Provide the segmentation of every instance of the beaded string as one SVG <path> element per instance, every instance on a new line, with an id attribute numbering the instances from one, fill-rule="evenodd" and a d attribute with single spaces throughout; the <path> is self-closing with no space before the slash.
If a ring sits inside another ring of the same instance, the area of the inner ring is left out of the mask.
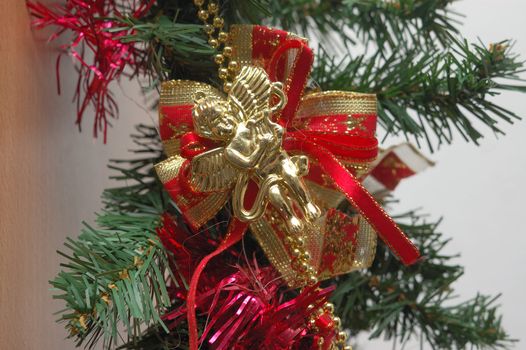
<path id="1" fill-rule="evenodd" d="M 213 1 L 199 0 L 194 0 L 194 4 L 198 9 L 197 16 L 204 24 L 204 30 L 208 37 L 208 44 L 219 52 L 214 57 L 215 62 L 218 66 L 218 76 L 223 82 L 223 90 L 227 93 L 232 89 L 232 82 L 240 69 L 240 64 L 236 61 L 231 59 L 233 48 L 227 45 L 229 39 L 229 35 L 224 29 L 224 20 L 219 13 L 219 5 Z M 318 283 L 317 272 L 310 263 L 310 255 L 305 246 L 304 236 L 298 235 L 294 235 L 288 234 L 285 239 L 285 245 L 289 252 L 292 258 L 291 268 L 297 273 L 299 283 L 312 286 Z M 328 301 L 322 307 L 315 311 L 309 321 L 308 325 L 312 332 L 318 332 L 317 320 L 325 315 L 330 319 L 329 326 L 333 328 L 336 333 L 335 339 L 329 348 L 332 350 L 352 350 L 352 346 L 346 345 L 347 337 L 347 333 L 341 329 L 341 319 L 334 315 L 334 305 Z M 321 349 L 324 347 L 324 338 L 319 338 L 317 346 Z M 309 305 L 310 311 L 315 306 Z"/>

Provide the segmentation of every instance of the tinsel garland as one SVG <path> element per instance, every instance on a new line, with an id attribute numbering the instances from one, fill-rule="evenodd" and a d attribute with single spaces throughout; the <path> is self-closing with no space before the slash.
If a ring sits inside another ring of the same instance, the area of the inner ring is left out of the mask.
<path id="1" fill-rule="evenodd" d="M 334 287 L 320 289 L 315 286 L 307 288 L 291 298 L 294 294 L 272 266 L 260 266 L 255 258 L 251 261 L 238 256 L 237 250 L 231 249 L 223 255 L 223 259 L 211 262 L 199 285 L 196 301 L 196 306 L 201 317 L 206 317 L 206 322 L 201 338 L 201 343 L 214 350 L 241 349 L 263 349 L 274 350 L 297 349 L 317 349 L 319 338 L 330 339 L 333 329 L 320 324 L 319 331 L 315 336 L 310 332 L 308 322 L 326 301 Z M 185 279 L 192 275 L 197 262 L 208 252 L 216 247 L 217 243 L 207 232 L 193 233 L 169 215 L 165 213 L 162 226 L 158 230 L 159 237 L 174 258 L 173 262 L 181 273 L 177 285 L 170 288 L 171 296 L 178 306 L 165 314 L 162 319 L 170 329 L 175 329 L 186 320 L 186 302 L 187 290 L 185 286 Z"/>
<path id="2" fill-rule="evenodd" d="M 117 116 L 118 107 L 109 86 L 114 81 L 119 79 L 127 68 L 136 73 L 142 68 L 138 64 L 138 58 L 141 53 L 141 49 L 137 47 L 135 43 L 123 42 L 119 39 L 134 32 L 130 30 L 122 30 L 122 23 L 117 19 L 122 17 L 140 18 L 149 11 L 155 0 L 144 1 L 138 0 L 129 1 L 107 0 L 67 0 L 64 5 L 57 4 L 45 5 L 41 3 L 29 1 L 27 5 L 33 17 L 33 26 L 40 29 L 51 26 L 58 28 L 49 38 L 50 41 L 56 40 L 64 34 L 72 35 L 59 47 L 77 62 L 78 77 L 74 96 L 77 106 L 76 123 L 80 129 L 83 117 L 89 105 L 93 106 L 95 113 L 93 132 L 95 137 L 101 130 L 106 143 L 109 118 Z M 56 65 L 56 70 L 59 93 L 60 87 L 59 67 L 62 55 L 58 55 Z"/>

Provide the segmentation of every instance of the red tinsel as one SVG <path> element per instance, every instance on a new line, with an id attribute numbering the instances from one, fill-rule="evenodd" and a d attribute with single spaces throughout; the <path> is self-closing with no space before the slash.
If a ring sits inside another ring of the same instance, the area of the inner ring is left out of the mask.
<path id="1" fill-rule="evenodd" d="M 201 315 L 208 318 L 200 340 L 208 349 L 219 350 L 234 349 L 238 350 L 253 349 L 281 350 L 290 349 L 318 349 L 317 342 L 319 338 L 324 338 L 324 344 L 329 344 L 334 334 L 332 326 L 323 327 L 323 316 L 317 320 L 318 329 L 316 334 L 309 330 L 308 323 L 310 316 L 326 302 L 332 288 L 321 289 L 314 287 L 305 289 L 293 298 L 287 294 L 291 292 L 286 286 L 276 270 L 270 266 L 259 267 L 256 261 L 250 263 L 246 260 L 243 266 L 233 264 L 234 261 L 240 261 L 235 250 L 229 250 L 211 262 L 200 281 L 196 299 L 196 304 Z M 217 242 L 209 238 L 206 232 L 194 235 L 168 215 L 164 215 L 162 227 L 158 229 L 158 234 L 165 247 L 173 253 L 176 270 L 182 274 L 178 278 L 188 278 L 202 256 L 217 246 Z M 178 305 L 164 315 L 163 319 L 170 328 L 175 328 L 185 320 L 187 311 L 185 302 L 186 290 L 183 283 L 178 283 L 179 287 L 171 287 L 171 294 Z"/>
<path id="2" fill-rule="evenodd" d="M 162 226 L 157 229 L 157 234 L 165 248 L 172 253 L 172 270 L 177 272 L 176 279 L 176 283 L 169 288 L 172 296 L 181 300 L 185 300 L 187 292 L 186 286 L 200 260 L 212 251 L 217 248 L 218 242 L 212 238 L 211 234 L 207 229 L 202 230 L 197 233 L 193 232 L 183 224 L 168 214 L 164 214 L 162 218 Z M 201 285 L 200 283 L 201 290 L 208 290 L 207 286 L 215 285 L 226 276 L 234 272 L 235 268 L 231 267 L 238 261 L 238 252 L 231 250 L 220 259 L 213 261 L 209 269 L 210 273 L 204 275 Z"/>
<path id="3" fill-rule="evenodd" d="M 126 9 L 126 16 L 139 18 L 149 11 L 155 1 L 127 0 L 67 0 L 64 5 L 59 4 L 45 5 L 38 2 L 29 1 L 27 5 L 33 17 L 33 26 L 39 29 L 50 26 L 55 26 L 59 29 L 49 37 L 49 41 L 55 40 L 64 33 L 72 33 L 72 38 L 65 44 L 61 45 L 62 49 L 70 54 L 78 63 L 78 79 L 74 97 L 77 104 L 77 116 L 76 123 L 80 128 L 83 116 L 89 104 L 93 105 L 95 112 L 93 131 L 95 138 L 99 131 L 103 131 L 105 143 L 107 137 L 108 117 L 116 117 L 118 108 L 109 88 L 109 84 L 120 77 L 127 65 L 137 72 L 137 60 L 140 50 L 131 43 L 124 43 L 119 40 L 122 36 L 131 34 L 131 30 L 120 30 L 112 33 L 111 29 L 122 27 L 122 24 L 115 19 L 124 17 L 120 10 Z M 57 59 L 57 80 L 59 80 L 59 69 L 61 54 Z"/>
<path id="4" fill-rule="evenodd" d="M 235 274 L 227 277 L 216 287 L 213 301 L 208 312 L 209 321 L 201 338 L 201 342 L 206 342 L 209 348 L 214 350 L 239 349 L 270 349 L 278 350 L 306 348 L 310 348 L 315 335 L 310 333 L 308 327 L 308 321 L 314 310 L 322 306 L 326 300 L 330 291 L 313 288 L 303 290 L 296 298 L 285 301 L 284 284 L 274 269 L 270 267 L 259 268 L 255 265 L 251 268 L 241 269 Z M 313 305 L 314 309 L 308 309 L 309 305 Z"/>

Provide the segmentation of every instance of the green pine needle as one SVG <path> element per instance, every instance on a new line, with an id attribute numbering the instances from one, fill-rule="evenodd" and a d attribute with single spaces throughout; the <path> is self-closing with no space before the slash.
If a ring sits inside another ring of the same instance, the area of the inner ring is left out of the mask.
<path id="1" fill-rule="evenodd" d="M 371 332 L 370 338 L 383 337 L 402 344 L 410 339 L 419 339 L 422 346 L 425 342 L 435 349 L 458 349 L 509 348 L 514 342 L 502 327 L 501 318 L 498 313 L 497 297 L 478 295 L 466 301 L 458 302 L 452 286 L 463 274 L 463 267 L 454 263 L 455 255 L 447 255 L 442 251 L 449 241 L 437 229 L 440 221 L 427 223 L 424 215 L 412 211 L 395 217 L 400 226 L 418 246 L 424 258 L 420 263 L 408 268 L 401 265 L 383 243 L 379 244 L 373 266 L 368 270 L 343 276 L 337 279 L 338 286 L 332 297 L 345 327 L 349 327 L 354 334 L 367 330 Z"/>
<path id="2" fill-rule="evenodd" d="M 61 265 L 63 269 L 51 283 L 55 292 L 54 298 L 64 300 L 66 308 L 58 321 L 65 322 L 71 337 L 75 337 L 78 346 L 84 344 L 91 349 L 101 338 L 107 348 L 123 339 L 132 340 L 140 336 L 144 327 L 158 326 L 161 331 L 168 332 L 160 317 L 171 304 L 167 289 L 167 282 L 176 283 L 169 265 L 169 258 L 156 234 L 167 199 L 153 173 L 153 164 L 160 158 L 160 146 L 155 129 L 139 126 L 139 134 L 134 136 L 134 141 L 143 148 L 137 153 L 144 154 L 143 158 L 127 161 L 113 161 L 110 167 L 119 173 L 114 178 L 125 182 L 125 186 L 106 190 L 103 194 L 105 207 L 98 216 L 94 227 L 86 224 L 79 237 L 75 239 L 68 238 L 64 245 L 66 250 L 57 252 L 66 259 Z M 120 334 L 124 328 L 125 335 Z"/>
<path id="3" fill-rule="evenodd" d="M 521 92 L 526 92 L 526 85 L 517 76 L 524 71 L 523 63 L 511 51 L 512 45 L 506 41 L 487 47 L 456 41 L 449 50 L 411 51 L 397 51 L 386 57 L 379 53 L 370 57 L 362 55 L 355 57 L 348 56 L 342 59 L 336 59 L 324 49 L 320 48 L 320 55 L 312 75 L 323 90 L 348 90 L 377 93 L 379 101 L 379 123 L 389 133 L 411 135 L 417 143 L 424 139 L 431 150 L 443 143 L 451 143 L 456 132 L 466 140 L 477 144 L 483 136 L 480 127 L 487 126 L 491 132 L 503 134 L 498 122 L 512 123 L 521 118 L 513 112 L 496 104 L 491 98 L 503 91 L 515 90 Z M 514 81 L 520 84 L 510 84 Z"/>

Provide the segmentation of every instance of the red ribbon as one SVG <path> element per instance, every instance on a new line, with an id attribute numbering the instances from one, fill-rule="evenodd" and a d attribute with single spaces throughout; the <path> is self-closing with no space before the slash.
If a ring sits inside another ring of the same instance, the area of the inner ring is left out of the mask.
<path id="1" fill-rule="evenodd" d="M 293 67 L 294 71 L 290 73 L 285 86 L 285 91 L 287 95 L 287 103 L 282 110 L 279 122 L 285 126 L 293 119 L 300 102 L 310 71 L 313 62 L 314 56 L 312 51 L 304 41 L 296 39 L 292 39 L 284 42 L 279 46 L 272 56 L 266 69 L 271 80 L 277 81 L 278 67 L 281 66 L 280 62 L 289 50 L 297 49 L 296 58 Z"/>
<path id="2" fill-rule="evenodd" d="M 336 187 L 343 193 L 354 208 L 358 210 L 367 221 L 375 230 L 381 238 L 399 258 L 406 265 L 410 265 L 414 263 L 418 260 L 420 255 L 418 250 L 391 218 L 374 199 L 358 180 L 344 167 L 332 153 L 318 144 L 307 140 L 298 138 L 294 133 L 284 141 L 284 148 L 288 151 L 296 151 L 307 155 L 311 158 L 316 159 L 326 175 L 330 177 Z"/>
<path id="3" fill-rule="evenodd" d="M 227 250 L 241 240 L 248 227 L 248 223 L 244 223 L 234 218 L 231 222 L 226 236 L 216 250 L 202 259 L 192 275 L 187 298 L 187 313 L 189 332 L 189 345 L 191 350 L 198 350 L 198 337 L 197 322 L 195 310 L 196 306 L 196 296 L 198 284 L 201 275 L 209 261 L 216 256 Z"/>

